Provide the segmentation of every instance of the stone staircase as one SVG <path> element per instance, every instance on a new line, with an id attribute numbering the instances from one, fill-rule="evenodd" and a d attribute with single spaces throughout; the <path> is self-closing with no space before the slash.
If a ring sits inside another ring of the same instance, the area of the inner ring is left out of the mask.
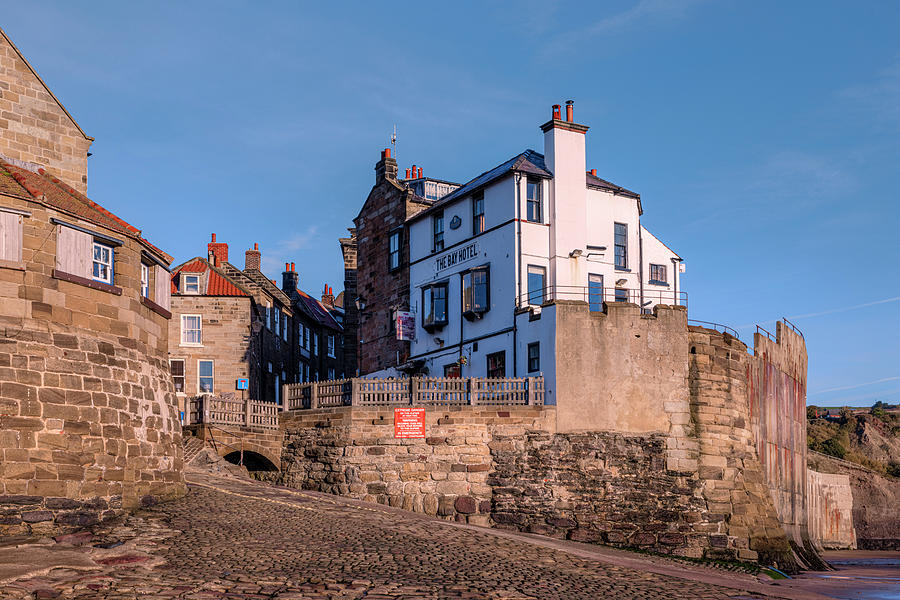
<path id="1" fill-rule="evenodd" d="M 204 441 L 198 437 L 185 435 L 182 439 L 183 443 L 184 463 L 185 465 L 189 464 L 202 452 L 205 447 Z"/>

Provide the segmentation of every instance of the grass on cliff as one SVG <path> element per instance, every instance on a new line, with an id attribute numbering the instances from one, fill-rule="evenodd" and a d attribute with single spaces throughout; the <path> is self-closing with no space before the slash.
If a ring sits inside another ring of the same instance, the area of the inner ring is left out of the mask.
<path id="1" fill-rule="evenodd" d="M 863 466 L 890 477 L 900 477 L 900 411 L 897 407 L 877 401 L 870 409 L 852 409 L 845 406 L 838 411 L 829 408 L 829 417 L 825 418 L 821 416 L 826 409 L 812 405 L 807 408 L 808 426 L 808 447 L 812 450 Z"/>

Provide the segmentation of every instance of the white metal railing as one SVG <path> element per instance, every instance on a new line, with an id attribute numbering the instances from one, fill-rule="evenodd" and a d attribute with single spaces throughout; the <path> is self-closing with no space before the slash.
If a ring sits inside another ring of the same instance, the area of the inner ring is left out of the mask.
<path id="1" fill-rule="evenodd" d="M 542 377 L 511 378 L 439 378 L 416 377 L 399 379 L 371 379 L 357 378 L 283 385 L 286 411 L 339 406 L 385 406 L 520 405 L 542 405 L 544 401 L 544 381 Z"/>

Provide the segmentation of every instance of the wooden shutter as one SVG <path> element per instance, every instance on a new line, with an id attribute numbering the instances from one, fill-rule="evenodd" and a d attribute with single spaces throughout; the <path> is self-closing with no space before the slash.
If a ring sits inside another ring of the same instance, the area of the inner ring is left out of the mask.
<path id="1" fill-rule="evenodd" d="M 22 258 L 22 215 L 3 211 L 0 211 L 0 260 L 15 262 L 21 262 Z"/>
<path id="2" fill-rule="evenodd" d="M 91 235 L 62 225 L 57 226 L 57 244 L 56 268 L 63 272 L 88 279 L 92 279 L 92 265 L 93 239 Z"/>
<path id="3" fill-rule="evenodd" d="M 158 305 L 166 310 L 170 310 L 170 301 L 171 283 L 170 274 L 167 270 L 156 264 L 154 278 L 154 294 L 153 301 Z"/>

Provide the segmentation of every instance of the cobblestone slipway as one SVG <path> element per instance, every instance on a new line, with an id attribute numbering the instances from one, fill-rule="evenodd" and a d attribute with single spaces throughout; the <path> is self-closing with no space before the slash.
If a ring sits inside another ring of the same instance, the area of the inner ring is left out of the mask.
<path id="1" fill-rule="evenodd" d="M 129 599 L 357 599 L 480 598 L 518 600 L 541 598 L 688 598 L 695 599 L 787 597 L 822 598 L 761 583 L 749 576 L 730 574 L 609 549 L 517 533 L 485 529 L 443 521 L 374 504 L 272 486 L 227 475 L 195 472 L 189 475 L 190 492 L 185 498 L 148 508 L 118 524 L 94 532 L 24 545 L 0 547 L 0 598 Z"/>

